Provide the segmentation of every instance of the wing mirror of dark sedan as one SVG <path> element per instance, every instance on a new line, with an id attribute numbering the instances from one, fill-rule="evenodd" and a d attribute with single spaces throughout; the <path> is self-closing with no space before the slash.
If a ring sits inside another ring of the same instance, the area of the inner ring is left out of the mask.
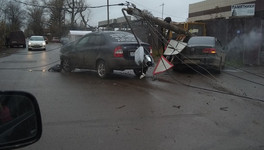
<path id="1" fill-rule="evenodd" d="M 40 139 L 42 132 L 42 125 L 40 112 L 38 104 L 36 98 L 32 94 L 24 92 L 16 91 L 11 91 L 1 92 L 0 90 L 0 149 L 13 149 L 27 146 L 36 142 Z"/>

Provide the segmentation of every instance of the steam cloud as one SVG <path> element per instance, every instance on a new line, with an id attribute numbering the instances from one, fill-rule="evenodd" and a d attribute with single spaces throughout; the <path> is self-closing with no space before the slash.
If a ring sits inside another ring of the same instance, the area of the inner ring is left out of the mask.
<path id="1" fill-rule="evenodd" d="M 262 42 L 262 34 L 260 29 L 254 29 L 249 32 L 250 33 L 239 34 L 227 45 L 228 49 L 228 51 L 234 50 L 237 51 L 242 51 L 246 50 L 247 51 L 251 50 L 255 50 L 261 46 Z"/>

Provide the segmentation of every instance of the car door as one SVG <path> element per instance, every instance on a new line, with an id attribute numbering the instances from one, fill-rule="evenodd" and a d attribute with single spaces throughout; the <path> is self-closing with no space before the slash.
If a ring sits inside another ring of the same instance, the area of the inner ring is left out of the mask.
<path id="1" fill-rule="evenodd" d="M 76 67 L 82 68 L 85 67 L 84 62 L 84 56 L 87 50 L 87 47 L 86 46 L 90 38 L 90 35 L 87 35 L 83 37 L 75 44 L 74 51 L 74 55 L 72 56 L 72 60 Z"/>
<path id="2" fill-rule="evenodd" d="M 104 37 L 100 34 L 93 34 L 89 40 L 88 42 L 87 49 L 85 52 L 84 57 L 84 61 L 85 65 L 89 67 L 90 68 L 94 68 L 96 63 L 96 61 L 101 50 L 101 48 L 105 43 Z"/>

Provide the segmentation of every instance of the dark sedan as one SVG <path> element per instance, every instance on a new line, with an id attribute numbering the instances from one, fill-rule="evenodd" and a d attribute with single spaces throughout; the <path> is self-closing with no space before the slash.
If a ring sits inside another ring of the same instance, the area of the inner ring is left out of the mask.
<path id="1" fill-rule="evenodd" d="M 146 73 L 149 65 L 138 66 L 135 62 L 135 52 L 139 46 L 136 39 L 133 34 L 127 32 L 115 31 L 106 31 L 102 32 L 96 32 L 90 33 L 84 36 L 77 41 L 64 45 L 61 50 L 61 57 L 60 55 L 62 69 L 67 72 L 72 72 L 75 68 L 84 69 L 93 69 L 97 70 L 98 76 L 104 78 L 113 72 L 113 70 L 118 70 L 133 69 L 135 74 L 138 76 L 142 75 L 142 73 Z M 145 55 L 149 56 L 153 60 L 150 53 L 152 52 L 150 45 L 146 43 L 140 43 L 144 47 Z"/>
<path id="2" fill-rule="evenodd" d="M 224 67 L 225 61 L 225 52 L 219 40 L 218 41 L 215 37 L 205 36 L 196 36 L 189 39 L 187 46 L 182 52 L 178 54 L 176 59 L 174 60 L 174 64 L 176 68 L 180 66 L 181 65 L 203 68 L 214 70 L 218 73 L 221 73 L 222 68 Z"/>

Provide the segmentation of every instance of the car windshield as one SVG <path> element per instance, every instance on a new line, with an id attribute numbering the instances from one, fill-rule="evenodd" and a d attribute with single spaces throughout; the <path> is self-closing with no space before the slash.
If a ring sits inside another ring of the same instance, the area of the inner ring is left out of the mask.
<path id="1" fill-rule="evenodd" d="M 196 46 L 205 46 L 214 47 L 215 45 L 215 38 L 211 37 L 193 37 L 188 41 L 188 45 L 189 47 Z"/>
<path id="2" fill-rule="evenodd" d="M 161 150 L 264 150 L 264 0 L 0 0 L 0 92 L 13 90 L 30 92 L 37 98 L 40 109 L 43 130 L 41 139 L 37 142 L 25 140 L 29 146 L 23 149 L 30 150 Z M 17 148 L 4 148 L 1 141 L 6 142 L 12 137 L 24 134 L 23 127 L 30 126 L 27 120 L 21 120 L 21 124 L 14 129 L 0 128 L 0 149 L 13 149 Z M 11 118 L 15 118 L 18 114 L 3 103 L 0 107 L 0 124 Z M 28 132 L 34 134 L 35 129 Z"/>
<path id="3" fill-rule="evenodd" d="M 29 40 L 34 41 L 44 41 L 44 38 L 40 36 L 33 36 L 29 38 L 31 39 Z"/>

